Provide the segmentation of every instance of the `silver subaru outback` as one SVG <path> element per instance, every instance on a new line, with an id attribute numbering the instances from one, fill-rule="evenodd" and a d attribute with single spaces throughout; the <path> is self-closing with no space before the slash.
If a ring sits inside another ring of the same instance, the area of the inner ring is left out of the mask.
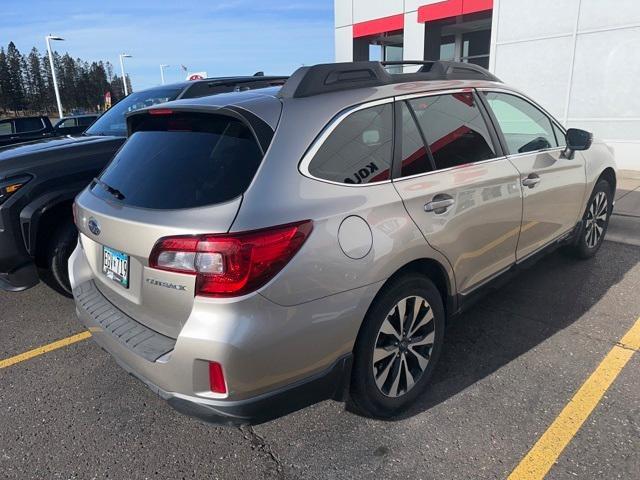
<path id="1" fill-rule="evenodd" d="M 215 423 L 259 423 L 327 398 L 349 400 L 362 414 L 389 418 L 404 410 L 426 389 L 442 347 L 446 322 L 470 306 L 478 295 L 541 254 L 558 247 L 580 259 L 593 256 L 601 246 L 611 214 L 617 179 L 612 151 L 583 130 L 566 129 L 538 104 L 477 66 L 447 62 L 412 62 L 413 72 L 391 74 L 388 63 L 362 62 L 302 67 L 281 87 L 172 102 L 133 113 L 128 118 L 129 138 L 108 167 L 77 198 L 73 214 L 81 236 L 68 265 L 79 318 L 117 362 L 180 411 Z"/>

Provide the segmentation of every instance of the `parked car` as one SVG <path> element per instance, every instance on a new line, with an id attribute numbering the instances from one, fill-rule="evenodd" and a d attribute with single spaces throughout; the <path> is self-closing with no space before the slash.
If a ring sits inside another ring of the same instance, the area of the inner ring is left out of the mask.
<path id="1" fill-rule="evenodd" d="M 218 423 L 258 423 L 326 398 L 349 398 L 360 412 L 375 417 L 391 417 L 408 408 L 426 387 L 442 348 L 446 321 L 467 308 L 479 293 L 558 245 L 579 258 L 593 257 L 603 242 L 614 198 L 616 175 L 612 151 L 583 130 L 566 129 L 539 105 L 476 65 L 442 62 L 420 63 L 420 72 L 392 75 L 384 65 L 399 69 L 396 63 L 365 62 L 301 67 L 283 87 L 169 103 L 128 115 L 130 138 L 103 173 L 76 198 L 75 213 L 80 239 L 68 265 L 79 318 L 117 362 L 183 413 Z"/>
<path id="2" fill-rule="evenodd" d="M 250 89 L 282 84 L 287 77 L 226 77 L 166 85 L 133 93 L 115 105 L 103 115 L 82 135 L 51 138 L 0 148 L 0 290 L 19 291 L 35 286 L 41 278 L 58 291 L 71 296 L 66 262 L 77 241 L 77 231 L 73 224 L 71 206 L 74 198 L 105 166 L 124 142 L 126 137 L 125 113 L 178 98 L 192 98 L 243 89 Z"/>
<path id="3" fill-rule="evenodd" d="M 47 116 L 33 116 L 29 117 L 19 117 L 0 120 L 0 147 L 49 137 L 56 135 L 54 128 Z"/>
<path id="4" fill-rule="evenodd" d="M 59 120 L 54 126 L 54 129 L 58 135 L 75 135 L 83 133 L 98 117 L 98 114 L 80 114 L 78 115 L 68 116 Z"/>

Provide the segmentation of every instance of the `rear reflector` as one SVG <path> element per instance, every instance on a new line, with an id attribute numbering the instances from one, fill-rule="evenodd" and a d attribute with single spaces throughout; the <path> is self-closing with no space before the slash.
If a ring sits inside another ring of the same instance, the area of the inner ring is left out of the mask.
<path id="1" fill-rule="evenodd" d="M 163 270 L 196 275 L 196 295 L 219 297 L 229 297 L 247 294 L 263 286 L 279 272 L 289 262 L 302 246 L 312 231 L 312 221 L 306 221 L 243 233 L 166 237 L 159 240 L 153 248 L 149 261 L 149 267 Z"/>
<path id="2" fill-rule="evenodd" d="M 216 362 L 209 362 L 209 372 L 210 390 L 215 393 L 219 393 L 223 394 L 227 393 L 227 390 L 223 372 L 220 364 Z"/>

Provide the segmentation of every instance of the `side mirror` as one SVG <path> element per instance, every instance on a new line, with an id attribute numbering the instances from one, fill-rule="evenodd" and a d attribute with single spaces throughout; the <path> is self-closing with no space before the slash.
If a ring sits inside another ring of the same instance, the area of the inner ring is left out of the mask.
<path id="1" fill-rule="evenodd" d="M 593 136 L 590 132 L 584 130 L 573 128 L 569 128 L 566 133 L 566 137 L 567 149 L 573 151 L 578 151 L 587 150 L 591 147 Z"/>

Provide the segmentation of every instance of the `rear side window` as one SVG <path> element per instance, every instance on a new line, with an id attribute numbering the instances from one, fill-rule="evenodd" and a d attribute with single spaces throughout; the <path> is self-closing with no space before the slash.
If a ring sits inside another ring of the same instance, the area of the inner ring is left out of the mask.
<path id="1" fill-rule="evenodd" d="M 42 120 L 38 118 L 26 118 L 24 119 L 15 119 L 15 125 L 16 133 L 22 133 L 33 132 L 37 131 L 42 130 L 44 126 Z"/>
<path id="2" fill-rule="evenodd" d="M 496 155 L 487 126 L 477 104 L 476 100 L 473 94 L 469 92 L 424 97 L 411 100 L 409 102 L 416 115 L 419 125 L 425 137 L 437 169 L 444 169 L 494 158 Z"/>
<path id="3" fill-rule="evenodd" d="M 194 114 L 175 114 L 167 116 L 141 115 L 136 118 L 134 132 L 99 178 L 102 182 L 94 183 L 92 191 L 104 198 L 117 198 L 125 205 L 154 209 L 180 209 L 200 207 L 228 201 L 244 193 L 253 178 L 262 159 L 262 154 L 252 133 L 246 125 L 239 120 L 220 115 Z M 107 192 L 109 186 L 112 193 Z"/>
<path id="4" fill-rule="evenodd" d="M 550 118 L 530 103 L 514 95 L 494 92 L 485 92 L 486 98 L 494 114 L 502 132 L 510 154 L 525 153 L 552 148 L 558 146 Z"/>
<path id="5" fill-rule="evenodd" d="M 350 114 L 335 128 L 324 142 L 310 163 L 308 169 L 310 174 L 314 177 L 339 183 L 352 184 L 367 184 L 390 179 L 393 144 L 393 105 L 389 103 L 363 109 Z"/>

